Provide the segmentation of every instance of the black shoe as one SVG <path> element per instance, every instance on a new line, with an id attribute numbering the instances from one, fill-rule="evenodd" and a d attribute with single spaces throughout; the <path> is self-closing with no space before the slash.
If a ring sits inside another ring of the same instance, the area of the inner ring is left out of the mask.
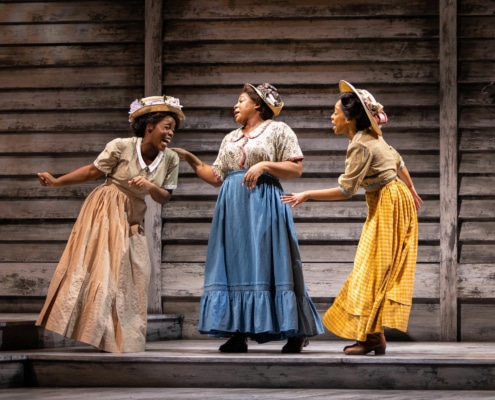
<path id="1" fill-rule="evenodd" d="M 248 349 L 247 342 L 247 338 L 245 334 L 236 332 L 233 336 L 225 343 L 219 347 L 219 352 L 230 353 L 247 353 Z"/>
<path id="2" fill-rule="evenodd" d="M 309 338 L 302 336 L 300 337 L 290 337 L 287 342 L 283 347 L 282 349 L 282 353 L 299 353 L 302 351 L 303 347 L 306 347 L 309 343 Z"/>

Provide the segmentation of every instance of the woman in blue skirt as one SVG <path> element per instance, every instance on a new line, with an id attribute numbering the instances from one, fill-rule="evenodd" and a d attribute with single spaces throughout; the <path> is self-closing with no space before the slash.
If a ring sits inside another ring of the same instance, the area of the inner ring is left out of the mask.
<path id="1" fill-rule="evenodd" d="M 175 148 L 181 160 L 186 160 L 198 176 L 212 186 L 221 186 L 213 218 L 205 266 L 204 292 L 200 305 L 199 332 L 216 337 L 229 337 L 228 341 L 219 348 L 220 352 L 235 353 L 247 352 L 247 338 L 261 343 L 277 340 L 288 340 L 282 349 L 282 353 L 299 353 L 308 342 L 308 337 L 323 333 L 323 326 L 305 286 L 298 243 L 290 207 L 280 200 L 283 190 L 279 180 L 301 177 L 303 155 L 294 132 L 287 124 L 271 119 L 280 113 L 283 103 L 275 87 L 266 83 L 256 87 L 246 83 L 234 109 L 234 120 L 241 126 L 227 135 L 223 140 L 216 160 L 211 166 L 204 163 L 191 153 L 183 149 Z"/>

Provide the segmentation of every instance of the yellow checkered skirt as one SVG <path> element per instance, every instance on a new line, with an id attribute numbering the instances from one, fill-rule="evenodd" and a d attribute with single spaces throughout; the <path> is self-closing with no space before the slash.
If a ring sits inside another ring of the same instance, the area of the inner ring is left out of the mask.
<path id="1" fill-rule="evenodd" d="M 365 342 L 368 333 L 384 332 L 384 327 L 394 328 L 406 332 L 412 301 L 417 253 L 418 233 L 417 213 L 412 196 L 407 186 L 398 178 L 377 190 L 365 192 L 368 209 L 368 213 L 359 242 L 354 262 L 354 267 L 332 305 L 324 315 L 323 323 L 333 333 L 341 337 Z"/>

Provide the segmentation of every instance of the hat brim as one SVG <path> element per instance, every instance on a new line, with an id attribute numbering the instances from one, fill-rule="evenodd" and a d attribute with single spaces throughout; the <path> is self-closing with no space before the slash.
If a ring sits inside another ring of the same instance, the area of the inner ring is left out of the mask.
<path id="1" fill-rule="evenodd" d="M 154 112 L 170 112 L 176 114 L 180 121 L 185 120 L 185 116 L 181 109 L 164 104 L 153 104 L 155 105 L 150 105 L 142 107 L 137 110 L 133 113 L 129 115 L 129 121 L 132 122 L 138 117 L 142 115 Z"/>
<path id="2" fill-rule="evenodd" d="M 266 102 L 263 95 L 256 87 L 251 84 L 247 84 L 252 87 L 263 101 L 272 111 L 273 112 L 275 117 L 279 115 L 284 105 L 283 101 L 281 104 L 282 105 L 277 107 Z"/>
<path id="3" fill-rule="evenodd" d="M 366 106 L 360 94 L 359 94 L 354 86 L 348 82 L 342 79 L 339 83 L 339 89 L 341 93 L 347 92 L 351 92 L 356 94 L 360 101 L 366 113 L 371 124 L 370 126 L 373 131 L 378 135 L 382 135 L 382 132 L 380 127 L 374 118 L 370 111 Z"/>

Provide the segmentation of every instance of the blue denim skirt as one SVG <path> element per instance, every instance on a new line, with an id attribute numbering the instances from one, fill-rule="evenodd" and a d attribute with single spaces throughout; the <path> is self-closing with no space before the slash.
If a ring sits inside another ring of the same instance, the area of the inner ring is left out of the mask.
<path id="1" fill-rule="evenodd" d="M 280 198 L 283 192 L 279 179 L 264 173 L 253 190 L 241 185 L 246 170 L 239 170 L 230 173 L 222 184 L 215 209 L 209 239 L 205 267 L 204 290 L 200 305 L 199 332 L 216 337 L 230 337 L 233 332 L 246 333 L 248 337 L 261 343 L 276 340 L 283 340 L 292 336 L 313 336 L 324 332 L 323 325 L 305 286 L 300 253 L 291 210 Z"/>

